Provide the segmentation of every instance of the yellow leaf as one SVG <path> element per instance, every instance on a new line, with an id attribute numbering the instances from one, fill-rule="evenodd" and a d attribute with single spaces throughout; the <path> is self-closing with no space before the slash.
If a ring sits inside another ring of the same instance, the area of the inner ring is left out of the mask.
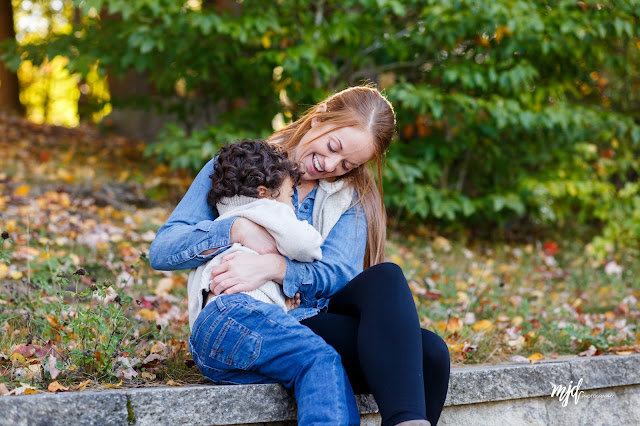
<path id="1" fill-rule="evenodd" d="M 21 271 L 13 270 L 9 273 L 10 278 L 16 280 L 20 279 L 23 275 Z"/>
<path id="2" fill-rule="evenodd" d="M 71 388 L 72 391 L 83 391 L 85 390 L 87 385 L 91 382 L 91 379 L 89 379 Z"/>
<path id="3" fill-rule="evenodd" d="M 74 176 L 65 169 L 58 169 L 57 173 L 57 177 L 66 182 L 67 183 L 74 183 Z"/>
<path id="4" fill-rule="evenodd" d="M 23 364 L 26 363 L 26 358 L 21 354 L 17 352 L 15 352 L 10 355 L 10 360 L 12 361 L 17 360 L 18 362 Z"/>
<path id="5" fill-rule="evenodd" d="M 168 380 L 166 383 L 166 385 L 173 386 L 184 386 L 184 385 L 173 380 Z"/>
<path id="6" fill-rule="evenodd" d="M 0 263 L 0 279 L 3 279 L 7 277 L 8 275 L 8 267 L 6 264 L 2 263 Z"/>
<path id="7" fill-rule="evenodd" d="M 126 181 L 130 174 L 130 171 L 128 170 L 124 170 L 119 174 L 118 181 L 121 182 L 121 183 Z"/>
<path id="8" fill-rule="evenodd" d="M 21 185 L 15 189 L 13 195 L 19 197 L 25 197 L 29 194 L 30 190 L 30 186 L 26 185 Z"/>
<path id="9" fill-rule="evenodd" d="M 5 228 L 8 232 L 12 232 L 16 230 L 17 226 L 17 221 L 14 219 L 10 219 L 6 222 L 5 227 Z"/>
<path id="10" fill-rule="evenodd" d="M 479 332 L 485 330 L 490 330 L 493 328 L 493 324 L 491 321 L 484 319 L 486 320 L 481 320 L 474 323 L 471 327 L 474 331 Z"/>
<path id="11" fill-rule="evenodd" d="M 48 387 L 48 391 L 50 392 L 67 391 L 70 389 L 67 387 L 62 386 L 58 381 L 53 381 L 55 382 L 50 383 Z"/>
<path id="12" fill-rule="evenodd" d="M 156 375 L 148 372 L 146 371 L 144 371 L 141 373 L 141 377 L 144 379 L 150 380 L 154 380 L 156 379 Z"/>
<path id="13" fill-rule="evenodd" d="M 261 38 L 261 42 L 263 46 L 265 49 L 269 49 L 271 46 L 271 41 L 269 36 L 265 35 L 264 34 Z"/>
<path id="14" fill-rule="evenodd" d="M 535 353 L 528 357 L 528 358 L 531 364 L 533 364 L 538 361 L 544 359 L 544 357 L 542 354 L 538 353 Z"/>
<path id="15" fill-rule="evenodd" d="M 511 324 L 516 327 L 521 325 L 523 321 L 523 317 L 521 316 L 516 316 L 511 320 Z"/>
<path id="16" fill-rule="evenodd" d="M 120 379 L 120 382 L 116 384 L 104 383 L 103 384 L 110 388 L 118 388 L 122 385 L 123 381 L 123 379 Z"/>
<path id="17" fill-rule="evenodd" d="M 159 318 L 159 314 L 155 311 L 145 308 L 138 310 L 137 314 L 146 320 L 151 321 L 155 321 Z"/>
<path id="18" fill-rule="evenodd" d="M 462 351 L 464 347 L 464 343 L 458 343 L 456 344 L 450 344 L 448 345 L 450 352 L 457 353 L 463 352 Z"/>
<path id="19" fill-rule="evenodd" d="M 24 394 L 38 394 L 38 391 L 34 388 L 27 388 L 24 390 Z"/>
<path id="20" fill-rule="evenodd" d="M 623 351 L 619 351 L 615 352 L 615 354 L 620 355 L 630 355 L 635 353 L 635 351 L 627 350 Z"/>
<path id="21" fill-rule="evenodd" d="M 468 285 L 467 282 L 460 280 L 456 280 L 455 282 L 455 286 L 456 290 L 460 290 L 463 291 L 468 289 Z"/>
<path id="22" fill-rule="evenodd" d="M 504 36 L 505 35 L 511 35 L 512 33 L 509 28 L 510 27 L 502 25 L 496 28 L 495 36 L 497 41 L 500 42 Z"/>

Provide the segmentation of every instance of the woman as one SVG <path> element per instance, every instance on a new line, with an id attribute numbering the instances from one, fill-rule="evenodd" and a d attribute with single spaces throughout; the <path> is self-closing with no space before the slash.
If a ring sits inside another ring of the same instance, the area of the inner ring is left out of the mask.
<path id="1" fill-rule="evenodd" d="M 282 284 L 285 295 L 291 298 L 300 293 L 301 306 L 289 312 L 338 351 L 355 393 L 373 393 L 378 404 L 384 424 L 436 425 L 443 407 L 449 381 L 449 356 L 446 344 L 433 332 L 421 330 L 412 296 L 401 269 L 395 264 L 383 263 L 386 234 L 385 214 L 380 183 L 381 161 L 395 131 L 395 116 L 391 105 L 376 89 L 369 87 L 352 87 L 329 97 L 298 120 L 272 135 L 268 142 L 282 144 L 291 159 L 300 164 L 304 172 L 293 198 L 297 219 L 307 220 L 319 230 L 327 220 L 332 224 L 322 247 L 322 260 L 309 263 L 295 262 L 278 254 L 273 239 L 263 228 L 243 218 L 231 218 L 213 222 L 217 215 L 205 202 L 211 183 L 208 176 L 213 170 L 213 160 L 205 166 L 168 220 L 159 230 L 150 250 L 151 265 L 156 269 L 167 270 L 197 267 L 237 242 L 254 250 L 260 254 L 234 253 L 212 271 L 212 292 L 230 294 L 253 290 L 269 280 Z M 346 195 L 354 202 L 331 217 L 317 208 Z M 374 161 L 378 177 L 378 187 L 365 164 Z"/>

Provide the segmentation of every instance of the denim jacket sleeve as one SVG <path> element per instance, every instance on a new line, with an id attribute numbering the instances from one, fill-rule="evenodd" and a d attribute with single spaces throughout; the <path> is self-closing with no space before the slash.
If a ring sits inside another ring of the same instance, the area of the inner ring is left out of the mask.
<path id="1" fill-rule="evenodd" d="M 343 214 L 331 230 L 322 247 L 322 259 L 310 263 L 298 262 L 285 258 L 287 266 L 285 277 L 283 281 L 283 291 L 289 298 L 300 292 L 303 303 L 316 300 L 331 297 L 359 273 L 363 271 L 363 263 L 367 238 L 367 226 L 365 214 L 360 205 L 352 207 Z M 324 303 L 320 300 L 320 304 Z"/>
<path id="2" fill-rule="evenodd" d="M 211 209 L 207 202 L 206 196 L 211 186 L 211 181 L 209 177 L 213 170 L 214 159 L 206 164 L 196 177 L 185 195 L 165 223 L 159 229 L 154 240 L 151 245 L 149 256 L 152 268 L 159 270 L 170 270 L 194 268 L 207 261 L 229 246 L 229 233 L 235 217 L 217 221 L 213 220 L 218 216 L 217 212 Z M 219 249 L 207 255 L 199 255 L 207 249 Z"/>

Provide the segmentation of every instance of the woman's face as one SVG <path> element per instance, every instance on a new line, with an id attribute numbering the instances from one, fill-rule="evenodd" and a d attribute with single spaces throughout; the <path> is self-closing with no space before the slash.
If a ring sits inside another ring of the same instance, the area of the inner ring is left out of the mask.
<path id="1" fill-rule="evenodd" d="M 336 128 L 332 125 L 314 121 L 310 130 L 302 138 L 293 153 L 292 158 L 296 163 L 302 163 L 304 172 L 301 182 L 341 176 L 370 160 L 374 154 L 374 147 L 373 136 L 368 131 L 355 127 L 348 127 Z"/>

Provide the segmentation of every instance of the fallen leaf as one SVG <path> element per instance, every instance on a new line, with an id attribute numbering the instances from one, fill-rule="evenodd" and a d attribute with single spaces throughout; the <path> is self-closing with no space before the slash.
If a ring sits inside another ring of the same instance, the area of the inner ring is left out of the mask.
<path id="1" fill-rule="evenodd" d="M 0 279 L 3 279 L 7 277 L 9 272 L 8 266 L 6 264 L 2 263 L 0 263 Z"/>
<path id="2" fill-rule="evenodd" d="M 30 190 L 30 186 L 26 185 L 19 185 L 14 191 L 13 195 L 19 197 L 25 197 L 29 194 Z"/>
<path id="3" fill-rule="evenodd" d="M 588 357 L 592 356 L 597 354 L 597 349 L 594 345 L 590 345 L 588 349 L 578 354 L 579 356 Z"/>
<path id="4" fill-rule="evenodd" d="M 36 394 L 38 393 L 36 388 L 28 384 L 24 383 L 20 383 L 21 387 L 15 388 L 6 394 L 4 395 L 11 395 L 13 396 L 25 394 Z"/>
<path id="5" fill-rule="evenodd" d="M 159 317 L 159 316 L 158 312 L 145 308 L 138 310 L 136 314 L 138 315 L 144 319 L 150 321 L 156 321 Z"/>
<path id="6" fill-rule="evenodd" d="M 451 249 L 451 243 L 446 238 L 439 236 L 434 239 L 434 240 L 432 244 L 433 248 L 440 251 L 449 252 Z"/>
<path id="7" fill-rule="evenodd" d="M 56 367 L 57 361 L 54 355 L 50 355 L 48 359 L 48 370 L 52 379 L 55 380 L 58 376 L 60 374 L 60 370 Z"/>
<path id="8" fill-rule="evenodd" d="M 116 384 L 104 383 L 103 384 L 110 388 L 120 388 L 123 382 L 123 381 L 122 377 L 119 382 L 119 383 Z"/>
<path id="9" fill-rule="evenodd" d="M 141 377 L 144 379 L 149 380 L 155 380 L 156 376 L 156 374 L 153 374 L 146 371 L 144 371 L 141 373 Z"/>
<path id="10" fill-rule="evenodd" d="M 510 359 L 512 362 L 523 363 L 528 363 L 530 362 L 529 359 L 521 355 L 515 355 L 510 358 Z"/>
<path id="11" fill-rule="evenodd" d="M 70 388 L 71 391 L 83 391 L 85 390 L 87 385 L 91 382 L 91 379 L 87 379 L 89 380 L 84 381 L 79 384 L 75 386 Z"/>
<path id="12" fill-rule="evenodd" d="M 446 330 L 446 331 L 450 333 L 454 333 L 458 331 L 462 328 L 463 324 L 461 320 L 459 318 L 453 317 L 447 321 Z"/>
<path id="13" fill-rule="evenodd" d="M 558 245 L 556 242 L 548 241 L 546 241 L 543 249 L 544 253 L 548 256 L 554 256 L 559 252 Z"/>
<path id="14" fill-rule="evenodd" d="M 4 383 L 0 383 L 0 395 L 5 395 L 9 393 L 9 391 L 5 384 Z"/>
<path id="15" fill-rule="evenodd" d="M 166 385 L 171 386 L 184 386 L 184 384 L 176 382 L 177 381 L 172 380 L 168 380 L 166 383 Z"/>
<path id="16" fill-rule="evenodd" d="M 485 319 L 475 322 L 471 327 L 474 331 L 478 332 L 486 330 L 488 331 L 492 329 L 494 324 L 490 321 Z"/>
<path id="17" fill-rule="evenodd" d="M 533 364 L 545 358 L 544 357 L 542 354 L 538 353 L 535 353 L 528 357 L 529 362 L 532 364 Z"/>
<path id="18" fill-rule="evenodd" d="M 174 286 L 174 282 L 173 278 L 169 277 L 164 277 L 159 280 L 157 285 L 154 291 L 154 294 L 159 297 L 165 297 L 169 295 Z"/>
<path id="19" fill-rule="evenodd" d="M 167 357 L 160 355 L 156 353 L 153 353 L 148 356 L 142 361 L 142 366 L 147 366 L 147 365 L 152 363 L 155 361 L 162 361 L 166 359 Z"/>
<path id="20" fill-rule="evenodd" d="M 69 390 L 69 388 L 67 387 L 62 386 L 58 381 L 54 381 L 49 384 L 48 388 L 47 388 L 49 392 L 53 392 L 54 393 L 60 391 L 64 392 Z"/>

